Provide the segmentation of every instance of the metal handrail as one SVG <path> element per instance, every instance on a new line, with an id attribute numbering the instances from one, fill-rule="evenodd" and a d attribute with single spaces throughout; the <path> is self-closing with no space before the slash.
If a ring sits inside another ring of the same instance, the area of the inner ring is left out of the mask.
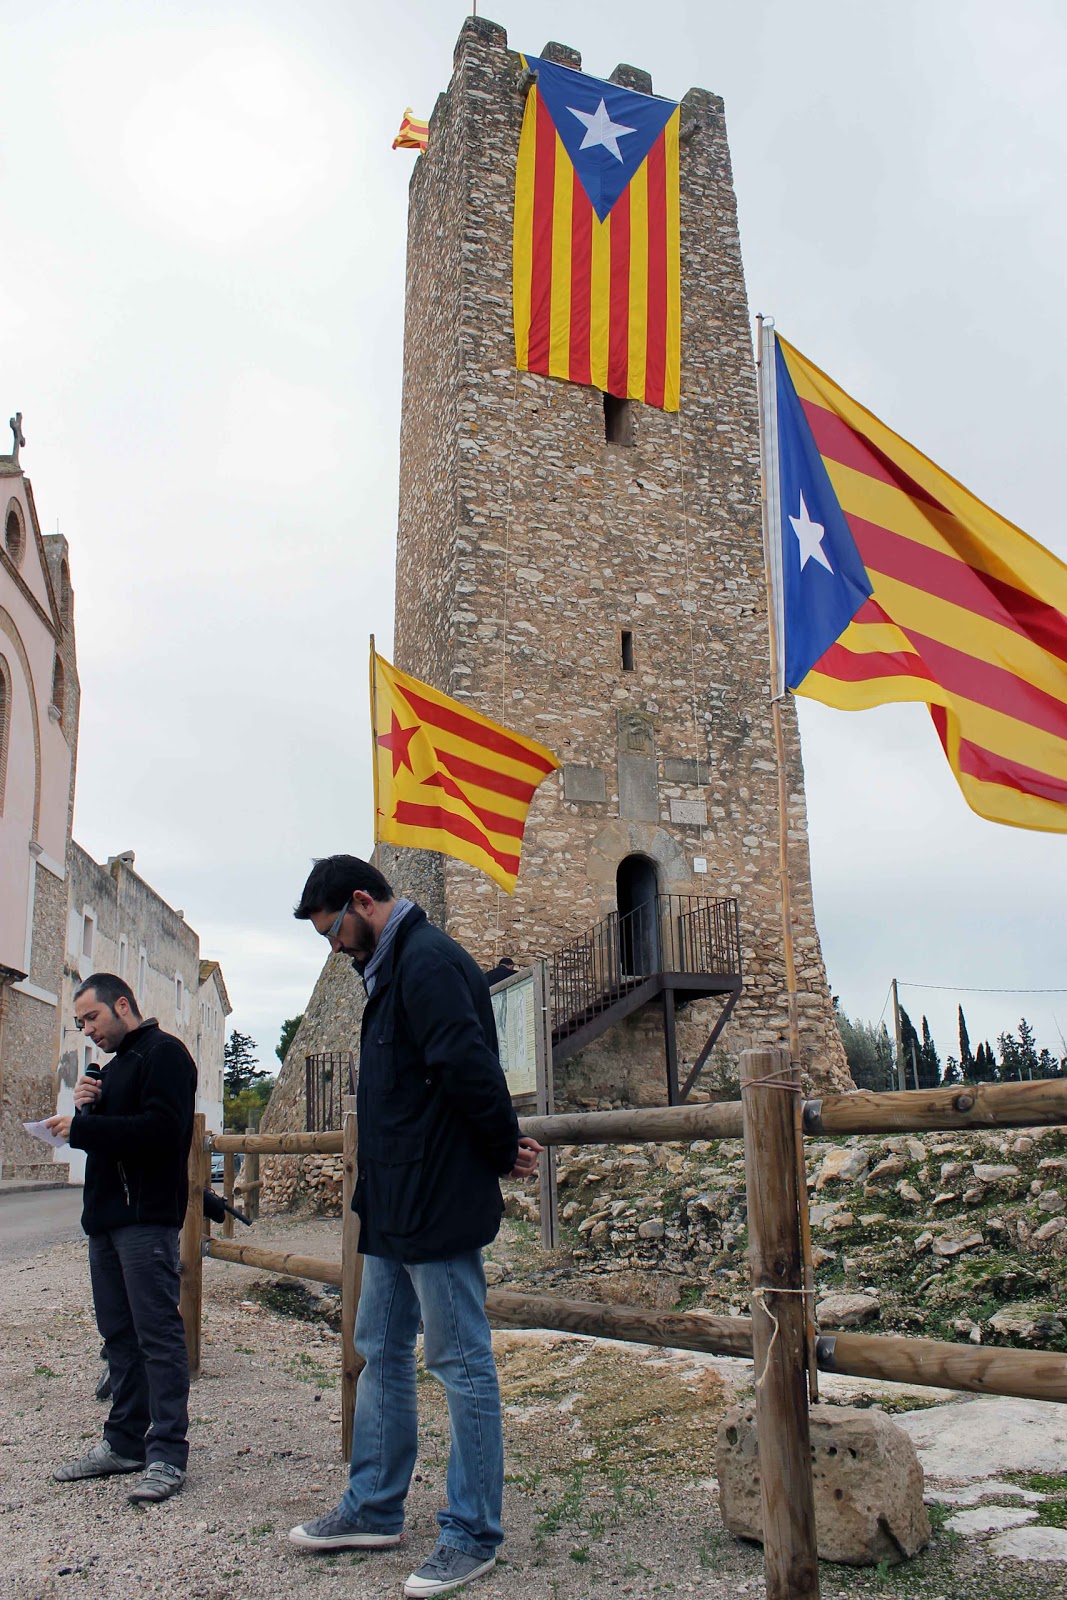
<path id="1" fill-rule="evenodd" d="M 574 1026 L 609 1007 L 648 978 L 662 972 L 740 978 L 742 964 L 737 899 L 713 899 L 702 895 L 659 894 L 622 916 L 616 911 L 551 956 L 553 1027 Z"/>
<path id="2" fill-rule="evenodd" d="M 340 1131 L 343 1127 L 344 1096 L 356 1094 L 357 1058 L 352 1052 L 324 1052 L 305 1056 L 305 1098 L 306 1106 L 305 1127 L 308 1132 Z"/>

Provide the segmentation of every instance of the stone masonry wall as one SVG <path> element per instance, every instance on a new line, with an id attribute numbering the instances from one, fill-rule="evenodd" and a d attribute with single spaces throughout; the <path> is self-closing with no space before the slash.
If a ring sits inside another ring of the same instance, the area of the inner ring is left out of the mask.
<path id="1" fill-rule="evenodd" d="M 5 1066 L 0 1123 L 0 1147 L 4 1152 L 2 1176 L 6 1179 L 35 1180 L 65 1178 L 67 1167 L 52 1161 L 52 1150 L 23 1131 L 22 1123 L 50 1116 L 56 1109 L 56 1068 L 59 1056 L 59 1006 L 30 993 L 5 987 L 2 1041 Z M 29 980 L 40 993 L 58 995 L 61 989 L 66 918 L 66 884 L 38 864 L 35 875 L 33 936 Z"/>

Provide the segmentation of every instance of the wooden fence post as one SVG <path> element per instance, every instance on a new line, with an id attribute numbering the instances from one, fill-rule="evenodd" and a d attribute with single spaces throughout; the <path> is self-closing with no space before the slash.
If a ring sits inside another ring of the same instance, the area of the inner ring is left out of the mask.
<path id="1" fill-rule="evenodd" d="M 341 1272 L 342 1392 L 342 1451 L 344 1460 L 348 1461 L 351 1455 L 356 1386 L 364 1362 L 354 1349 L 354 1332 L 361 1285 L 363 1259 L 359 1251 L 359 1220 L 351 1206 L 356 1181 L 358 1158 L 358 1130 L 354 1097 L 345 1095 L 344 1100 L 343 1153 Z"/>
<path id="2" fill-rule="evenodd" d="M 235 1153 L 227 1150 L 224 1154 L 224 1197 L 228 1205 L 234 1205 L 235 1176 Z M 233 1239 L 235 1225 L 233 1217 L 228 1211 L 222 1224 L 222 1238 Z"/>
<path id="3" fill-rule="evenodd" d="M 260 1196 L 260 1158 L 258 1152 L 246 1153 L 242 1169 L 242 1183 L 245 1201 L 245 1212 L 253 1223 L 259 1219 Z M 258 1132 L 260 1117 L 260 1108 L 254 1108 L 249 1115 L 249 1132 Z"/>
<path id="4" fill-rule="evenodd" d="M 200 1368 L 203 1262 L 201 1244 L 204 1232 L 203 1193 L 206 1165 L 208 1181 L 210 1176 L 209 1160 L 204 1149 L 206 1123 L 204 1113 L 195 1113 L 193 1121 L 193 1133 L 188 1156 L 188 1201 L 180 1242 L 180 1261 L 181 1271 L 179 1309 L 184 1323 L 190 1378 L 198 1377 Z"/>
<path id="5" fill-rule="evenodd" d="M 794 1099 L 789 1058 L 785 1049 L 743 1051 L 741 1069 L 748 1218 L 755 1408 L 761 1488 L 766 1600 L 819 1600 L 819 1584 L 807 1393 L 806 1316 L 802 1286 L 802 1261 L 799 1229 Z"/>
<path id="6" fill-rule="evenodd" d="M 552 1051 L 551 999 L 547 961 L 542 958 L 534 962 L 534 1032 L 537 1075 L 537 1111 L 539 1115 L 552 1115 L 555 1109 Z M 553 1250 L 559 1247 L 559 1227 L 556 1149 L 549 1145 L 539 1162 L 538 1175 L 541 1244 L 543 1249 Z"/>

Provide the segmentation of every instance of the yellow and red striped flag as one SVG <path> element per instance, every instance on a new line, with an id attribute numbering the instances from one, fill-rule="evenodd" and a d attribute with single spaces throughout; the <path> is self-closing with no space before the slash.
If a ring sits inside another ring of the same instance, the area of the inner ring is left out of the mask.
<path id="1" fill-rule="evenodd" d="M 411 107 L 406 107 L 398 133 L 392 144 L 392 149 L 415 149 L 423 152 L 427 147 L 429 126 L 427 121 L 414 117 Z"/>
<path id="2" fill-rule="evenodd" d="M 375 732 L 375 841 L 441 852 L 479 868 L 510 893 L 514 891 L 526 818 L 537 786 L 561 764 L 547 748 L 494 722 L 396 668 L 371 649 L 372 722 Z"/>
<path id="3" fill-rule="evenodd" d="M 973 810 L 991 821 L 1039 830 L 1067 832 L 1067 565 L 991 509 L 864 409 L 795 349 L 765 326 L 761 367 L 770 562 L 779 571 L 775 590 L 785 687 L 834 707 L 855 710 L 898 701 L 925 701 L 962 793 Z"/>
<path id="4" fill-rule="evenodd" d="M 527 99 L 517 159 L 513 243 L 513 307 L 517 368 L 583 384 L 667 410 L 679 409 L 681 324 L 678 136 L 680 112 L 677 104 L 604 82 L 535 57 L 522 58 L 538 78 Z"/>

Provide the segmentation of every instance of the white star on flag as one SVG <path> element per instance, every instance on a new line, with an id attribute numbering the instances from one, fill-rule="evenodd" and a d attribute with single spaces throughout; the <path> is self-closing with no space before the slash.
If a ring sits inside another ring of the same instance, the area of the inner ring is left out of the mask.
<path id="1" fill-rule="evenodd" d="M 618 161 L 623 162 L 623 157 L 618 148 L 618 138 L 636 132 L 634 128 L 614 123 L 607 112 L 604 99 L 602 97 L 595 113 L 587 113 L 572 107 L 567 107 L 585 126 L 587 130 L 580 147 L 581 150 L 601 146 L 608 150 Z"/>
<path id="2" fill-rule="evenodd" d="M 822 541 L 825 531 L 824 525 L 811 521 L 802 493 L 800 499 L 800 513 L 798 517 L 789 516 L 789 520 L 798 539 L 800 546 L 801 572 L 810 558 L 814 558 L 824 566 L 827 571 L 833 573 L 833 568 L 828 557 L 822 547 Z"/>

